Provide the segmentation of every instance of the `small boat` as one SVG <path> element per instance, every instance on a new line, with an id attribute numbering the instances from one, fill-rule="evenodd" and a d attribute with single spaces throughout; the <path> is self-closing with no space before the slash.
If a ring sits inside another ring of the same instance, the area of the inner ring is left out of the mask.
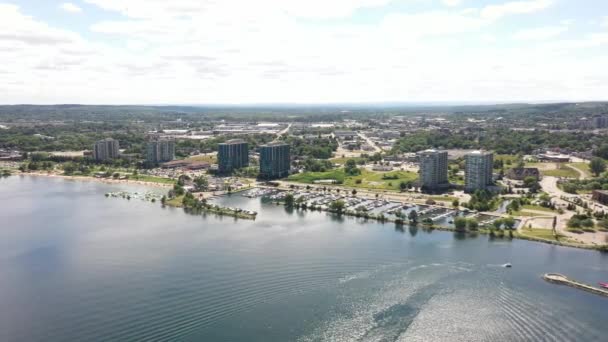
<path id="1" fill-rule="evenodd" d="M 599 285 L 603 288 L 604 288 L 608 289 L 608 283 L 603 282 L 599 282 Z"/>
<path id="2" fill-rule="evenodd" d="M 501 265 L 505 268 L 511 268 L 512 266 L 512 264 L 511 263 L 508 263 Z"/>

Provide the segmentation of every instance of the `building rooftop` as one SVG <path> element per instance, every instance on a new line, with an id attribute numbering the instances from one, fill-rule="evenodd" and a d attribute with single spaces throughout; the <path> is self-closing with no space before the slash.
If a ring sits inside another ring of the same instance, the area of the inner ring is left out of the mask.
<path id="1" fill-rule="evenodd" d="M 231 139 L 233 140 L 229 140 L 223 143 L 220 143 L 220 145 L 223 144 L 237 144 L 246 143 L 246 141 L 242 139 Z"/>
<path id="2" fill-rule="evenodd" d="M 290 146 L 286 143 L 282 142 L 273 142 L 266 144 L 261 146 L 261 147 L 265 147 L 280 146 Z"/>
<path id="3" fill-rule="evenodd" d="M 467 154 L 471 155 L 489 155 L 493 153 L 489 151 L 475 150 L 476 151 L 472 151 Z"/>

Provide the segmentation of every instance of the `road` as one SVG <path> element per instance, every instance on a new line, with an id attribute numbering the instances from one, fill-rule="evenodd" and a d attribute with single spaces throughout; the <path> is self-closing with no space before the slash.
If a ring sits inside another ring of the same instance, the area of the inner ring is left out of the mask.
<path id="1" fill-rule="evenodd" d="M 573 165 L 565 165 L 568 167 L 578 172 L 579 174 L 579 179 L 585 179 L 589 178 L 589 174 L 585 171 Z"/>
<path id="2" fill-rule="evenodd" d="M 550 214 L 558 217 L 558 223 L 556 229 L 558 233 L 587 244 L 596 244 L 600 245 L 608 242 L 608 233 L 602 232 L 578 234 L 569 232 L 567 230 L 567 222 L 575 213 L 564 209 L 564 214 L 560 215 L 556 214 Z M 560 198 L 561 196 L 574 197 L 585 199 L 580 196 L 566 193 L 557 186 L 558 177 L 544 176 L 540 183 L 544 191 L 548 193 L 559 207 L 565 208 L 569 203 Z M 597 208 L 598 205 L 593 202 L 586 201 L 591 208 Z M 580 212 L 584 212 L 584 208 L 580 207 L 576 207 Z M 532 221 L 535 219 L 528 219 L 526 223 Z"/>
<path id="3" fill-rule="evenodd" d="M 280 138 L 288 133 L 292 125 L 291 122 L 285 129 L 277 133 L 277 136 L 275 140 L 273 141 L 278 141 Z"/>
<path id="4" fill-rule="evenodd" d="M 359 137 L 367 142 L 367 144 L 374 148 L 374 151 L 377 153 L 381 153 L 383 150 L 375 144 L 372 140 L 362 133 L 359 132 L 357 133 Z"/>

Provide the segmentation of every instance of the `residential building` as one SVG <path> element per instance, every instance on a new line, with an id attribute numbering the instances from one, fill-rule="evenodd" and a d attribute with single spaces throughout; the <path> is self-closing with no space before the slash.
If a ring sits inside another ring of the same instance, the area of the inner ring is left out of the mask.
<path id="1" fill-rule="evenodd" d="M 101 140 L 96 142 L 93 148 L 93 156 L 95 160 L 100 161 L 105 161 L 117 158 L 119 157 L 119 143 L 116 139 L 108 138 L 107 139 Z"/>
<path id="2" fill-rule="evenodd" d="M 508 170 L 506 174 L 506 177 L 513 180 L 523 181 L 525 178 L 529 177 L 533 177 L 538 181 L 541 177 L 540 172 L 538 168 L 511 168 L 513 169 Z"/>
<path id="3" fill-rule="evenodd" d="M 473 192 L 477 190 L 484 190 L 493 184 L 492 174 L 493 168 L 493 153 L 482 151 L 474 151 L 465 155 L 465 192 Z"/>
<path id="4" fill-rule="evenodd" d="M 334 131 L 334 137 L 338 139 L 345 140 L 352 140 L 358 137 L 358 136 L 357 132 L 351 131 Z"/>
<path id="5" fill-rule="evenodd" d="M 234 139 L 226 142 L 218 144 L 218 169 L 219 173 L 225 174 L 241 168 L 249 166 L 249 151 L 247 142 L 241 139 Z"/>
<path id="6" fill-rule="evenodd" d="M 608 191 L 602 190 L 594 190 L 592 194 L 592 200 L 599 202 L 599 203 L 604 205 L 608 205 Z"/>
<path id="7" fill-rule="evenodd" d="M 156 164 L 163 163 L 171 161 L 175 158 L 175 141 L 170 139 L 153 139 L 147 143 L 146 150 L 146 162 L 150 164 Z"/>
<path id="8" fill-rule="evenodd" d="M 277 142 L 261 146 L 260 151 L 260 177 L 263 179 L 275 179 L 287 177 L 289 175 L 290 165 L 290 146 L 286 144 Z"/>
<path id="9" fill-rule="evenodd" d="M 447 151 L 442 151 L 431 149 L 430 150 L 426 150 L 419 153 L 420 169 L 420 187 L 426 190 L 437 190 L 443 188 L 449 187 L 448 176 L 448 155 Z"/>

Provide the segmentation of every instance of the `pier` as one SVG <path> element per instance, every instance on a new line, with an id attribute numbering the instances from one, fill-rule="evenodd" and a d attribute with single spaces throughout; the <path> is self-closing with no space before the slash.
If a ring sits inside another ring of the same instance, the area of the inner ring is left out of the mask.
<path id="1" fill-rule="evenodd" d="M 562 274 L 552 273 L 546 273 L 543 277 L 546 281 L 557 284 L 570 286 L 576 288 L 589 292 L 600 295 L 608 297 L 608 290 L 581 283 L 577 281 L 570 279 Z"/>

